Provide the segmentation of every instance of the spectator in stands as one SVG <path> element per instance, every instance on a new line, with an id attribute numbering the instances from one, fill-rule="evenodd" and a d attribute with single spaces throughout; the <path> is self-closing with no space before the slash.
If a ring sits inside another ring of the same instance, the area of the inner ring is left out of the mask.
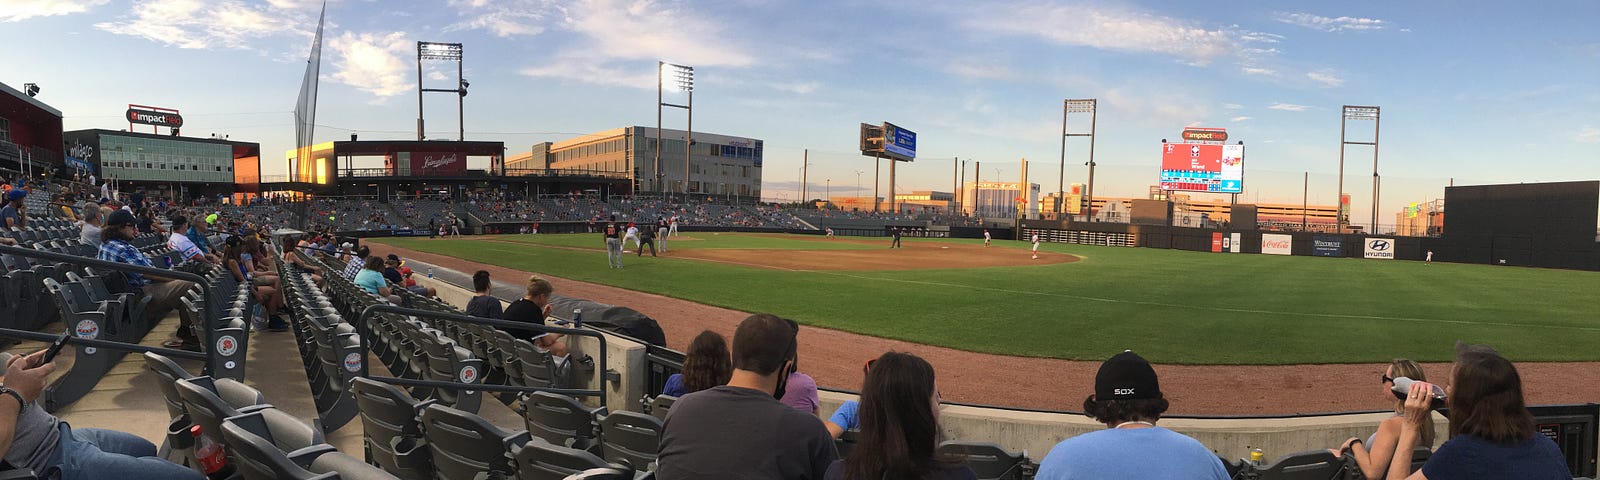
<path id="1" fill-rule="evenodd" d="M 384 259 L 384 268 L 382 272 L 384 277 L 387 282 L 397 285 L 403 285 L 404 279 L 399 270 L 400 261 L 397 255 L 391 254 Z"/>
<path id="2" fill-rule="evenodd" d="M 187 218 L 181 215 L 175 215 L 170 218 L 172 225 L 172 231 L 168 238 L 167 246 L 172 249 L 179 252 L 183 259 L 215 265 L 220 264 L 220 258 L 213 255 L 208 255 L 201 251 L 183 232 L 187 230 L 188 224 Z"/>
<path id="3" fill-rule="evenodd" d="M 797 349 L 790 352 L 791 372 L 786 380 L 786 387 L 783 395 L 779 398 L 780 402 L 802 412 L 808 413 L 815 416 L 819 413 L 820 401 L 817 386 L 813 378 L 806 374 L 798 372 Z M 797 334 L 800 326 L 794 320 L 784 319 Z"/>
<path id="4" fill-rule="evenodd" d="M 796 331 L 780 318 L 769 314 L 756 314 L 742 321 L 736 330 L 732 346 L 733 373 L 728 384 L 686 395 L 676 402 L 665 420 L 660 442 L 657 476 L 660 480 L 716 478 L 819 479 L 838 456 L 832 441 L 819 419 L 780 404 L 776 399 L 782 397 L 796 344 Z"/>
<path id="5" fill-rule="evenodd" d="M 97 206 L 92 206 L 84 210 L 83 220 L 77 223 L 80 227 L 80 239 L 86 244 L 97 247 L 102 241 L 102 226 L 105 216 L 110 211 Z"/>
<path id="6" fill-rule="evenodd" d="M 727 384 L 732 373 L 731 358 L 725 338 L 712 330 L 704 330 L 692 340 L 685 355 L 682 373 L 669 375 L 661 394 L 677 397 Z"/>
<path id="7" fill-rule="evenodd" d="M 435 298 L 437 293 L 435 288 L 419 285 L 413 277 L 414 271 L 408 267 L 402 267 L 399 269 L 403 279 L 402 285 L 409 291 L 418 295 L 430 298 Z"/>
<path id="8" fill-rule="evenodd" d="M 1157 375 L 1149 363 L 1132 351 L 1125 351 L 1105 361 L 1097 372 L 1094 391 L 1084 402 L 1084 410 L 1087 415 L 1106 425 L 1107 429 L 1078 435 L 1058 443 L 1041 462 L 1036 478 L 1040 480 L 1058 480 L 1088 478 L 1176 478 L 1225 480 L 1229 478 L 1219 457 L 1195 439 L 1154 425 L 1170 405 L 1160 390 Z"/>
<path id="9" fill-rule="evenodd" d="M 215 255 L 218 253 L 209 243 L 208 237 L 210 226 L 208 221 L 197 221 L 191 223 L 185 234 L 194 245 L 207 255 Z M 216 217 L 213 214 L 212 218 Z"/>
<path id="10" fill-rule="evenodd" d="M 91 428 L 74 429 L 66 422 L 46 412 L 38 402 L 50 375 L 55 369 L 54 363 L 44 363 L 42 350 L 26 356 L 12 356 L 7 360 L 3 386 L 0 386 L 0 439 L 0 451 L 4 451 L 4 459 L 14 467 L 30 469 L 41 478 L 115 478 L 122 480 L 204 479 L 203 475 L 187 467 L 169 462 L 157 456 L 156 446 L 143 438 L 124 432 Z"/>
<path id="11" fill-rule="evenodd" d="M 1382 397 L 1395 402 L 1395 416 L 1383 420 L 1376 431 L 1364 441 L 1359 438 L 1350 438 L 1337 450 L 1330 450 L 1336 455 L 1344 455 L 1346 451 L 1352 456 L 1366 478 L 1373 479 L 1382 478 L 1388 470 L 1389 464 L 1394 454 L 1403 419 L 1404 400 L 1392 390 L 1394 378 L 1404 377 L 1417 381 L 1426 381 L 1426 377 L 1420 365 L 1408 359 L 1394 359 L 1381 378 Z M 1424 419 L 1426 425 L 1421 431 L 1421 444 L 1431 448 L 1434 442 L 1434 430 L 1431 416 Z"/>
<path id="12" fill-rule="evenodd" d="M 466 315 L 482 318 L 500 319 L 503 315 L 501 300 L 492 295 L 492 283 L 489 272 L 480 269 L 472 276 L 475 295 L 466 305 Z"/>
<path id="13" fill-rule="evenodd" d="M 149 259 L 129 242 L 136 234 L 136 220 L 132 214 L 118 209 L 110 214 L 102 231 L 103 242 L 99 248 L 97 259 L 153 268 Z M 134 292 L 141 292 L 150 299 L 145 311 L 145 322 L 151 323 L 162 318 L 173 309 L 178 308 L 185 293 L 195 285 L 191 282 L 156 276 L 145 276 L 137 273 L 125 272 L 129 289 Z M 189 321 L 190 316 L 180 315 L 180 326 L 176 329 L 174 337 L 164 341 L 163 346 L 170 348 L 179 348 L 199 351 L 201 347 Z"/>
<path id="14" fill-rule="evenodd" d="M 911 354 L 888 352 L 877 358 L 876 367 L 868 373 L 861 389 L 861 428 L 856 447 L 849 457 L 832 463 L 824 478 L 830 480 L 926 479 L 976 480 L 976 474 L 958 459 L 937 455 L 936 450 L 940 397 L 936 387 L 934 370 L 928 362 Z"/>
<path id="15" fill-rule="evenodd" d="M 544 325 L 554 306 L 550 302 L 553 292 L 553 286 L 546 280 L 536 275 L 529 278 L 524 297 L 509 304 L 505 309 L 502 316 L 502 320 Z M 514 329 L 507 333 L 516 338 L 530 341 L 536 347 L 549 352 L 558 363 L 565 360 L 568 354 L 567 345 L 561 341 L 563 335 L 538 332 L 532 330 Z"/>
<path id="16" fill-rule="evenodd" d="M 370 293 L 386 300 L 392 304 L 398 305 L 402 303 L 400 298 L 392 293 L 388 287 L 381 272 L 384 266 L 384 259 L 376 256 L 366 256 L 362 267 L 354 277 L 353 283 Z"/>
<path id="17" fill-rule="evenodd" d="M 364 245 L 359 248 L 354 250 L 352 254 L 347 256 L 347 264 L 344 273 L 347 278 L 354 279 L 360 272 L 366 264 L 370 256 L 370 248 Z M 383 259 L 379 259 L 378 265 L 381 269 Z M 346 243 L 346 251 L 350 251 L 350 244 Z"/>
<path id="18" fill-rule="evenodd" d="M 840 438 L 846 430 L 859 430 L 859 402 L 855 400 L 845 400 L 835 411 L 824 424 L 834 438 Z M 869 373 L 876 359 L 866 361 L 863 370 L 864 377 Z"/>
<path id="19" fill-rule="evenodd" d="M 24 228 L 26 225 L 26 208 L 24 204 L 24 200 L 28 192 L 19 188 L 13 188 L 7 192 L 5 197 L 7 201 L 4 207 L 0 209 L 0 226 L 8 228 Z"/>
<path id="20" fill-rule="evenodd" d="M 233 236 L 224 241 L 225 245 L 223 256 L 226 268 L 238 283 L 250 285 L 255 299 L 263 307 L 270 322 L 258 320 L 251 328 L 258 330 L 265 329 L 271 331 L 286 331 L 288 326 L 275 318 L 283 301 L 281 291 L 251 269 L 251 262 L 244 258 L 245 243 L 240 236 Z"/>
<path id="21" fill-rule="evenodd" d="M 293 271 L 302 272 L 310 274 L 314 283 L 321 286 L 324 278 L 321 269 L 304 261 L 296 251 L 297 243 L 303 243 L 303 240 L 298 242 L 292 237 L 287 236 L 283 238 L 282 251 L 281 255 L 285 264 L 291 266 Z"/>
<path id="22" fill-rule="evenodd" d="M 1447 396 L 1450 438 L 1433 453 L 1418 472 L 1410 472 L 1413 450 L 1423 438 L 1422 430 L 1429 427 L 1426 421 L 1432 414 L 1433 386 L 1426 382 L 1413 382 L 1404 405 L 1404 418 L 1394 459 L 1389 466 L 1387 479 L 1440 480 L 1473 478 L 1539 480 L 1572 478 L 1563 453 L 1551 439 L 1537 431 L 1531 413 L 1526 409 L 1520 377 L 1514 365 L 1488 346 L 1458 343 Z"/>

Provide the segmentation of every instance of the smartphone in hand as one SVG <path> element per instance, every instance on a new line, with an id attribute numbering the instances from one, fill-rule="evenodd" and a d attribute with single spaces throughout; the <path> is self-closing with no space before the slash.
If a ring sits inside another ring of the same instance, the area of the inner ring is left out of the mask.
<path id="1" fill-rule="evenodd" d="M 35 366 L 47 364 L 51 362 L 54 358 L 67 343 L 72 336 L 73 332 L 69 330 L 65 332 L 55 340 L 51 344 L 45 354 Z"/>

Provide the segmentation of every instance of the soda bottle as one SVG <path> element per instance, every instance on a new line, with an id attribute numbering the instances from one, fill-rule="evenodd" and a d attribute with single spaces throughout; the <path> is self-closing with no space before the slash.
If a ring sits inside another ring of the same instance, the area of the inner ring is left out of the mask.
<path id="1" fill-rule="evenodd" d="M 203 434 L 201 425 L 191 425 L 190 432 L 195 440 L 195 456 L 203 473 L 209 475 L 222 471 L 228 462 L 223 446 Z"/>
<path id="2" fill-rule="evenodd" d="M 434 278 L 433 269 L 429 268 L 427 275 L 428 278 L 430 279 Z"/>
<path id="3" fill-rule="evenodd" d="M 1250 459 L 1251 463 L 1258 467 L 1264 466 L 1264 451 L 1258 447 L 1252 449 L 1250 452 Z"/>
<path id="4" fill-rule="evenodd" d="M 577 328 L 581 327 L 581 309 L 574 309 L 572 317 L 572 327 Z"/>

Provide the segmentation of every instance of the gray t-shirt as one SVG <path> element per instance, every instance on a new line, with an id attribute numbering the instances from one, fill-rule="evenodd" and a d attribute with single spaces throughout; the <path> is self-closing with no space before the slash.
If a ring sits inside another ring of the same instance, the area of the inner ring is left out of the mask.
<path id="1" fill-rule="evenodd" d="M 4 453 L 4 460 L 14 466 L 27 468 L 42 474 L 46 463 L 59 446 L 60 432 L 59 426 L 60 420 L 42 409 L 36 401 L 22 411 L 16 423 L 15 435 L 9 450 Z M 14 399 L 0 398 L 0 401 L 15 401 Z"/>
<path id="2" fill-rule="evenodd" d="M 721 386 L 684 396 L 675 403 L 665 422 L 659 448 L 657 479 L 664 480 L 713 478 L 722 479 L 822 479 L 830 464 L 838 458 L 833 441 L 820 419 L 781 404 L 768 393 L 739 387 Z"/>
<path id="3" fill-rule="evenodd" d="M 86 223 L 82 225 L 80 237 L 84 242 L 90 245 L 97 246 L 102 243 L 102 227 L 91 225 Z"/>

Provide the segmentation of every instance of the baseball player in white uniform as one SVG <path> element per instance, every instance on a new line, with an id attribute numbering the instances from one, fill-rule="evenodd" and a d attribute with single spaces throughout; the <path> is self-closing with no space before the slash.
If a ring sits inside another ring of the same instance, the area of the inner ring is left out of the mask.
<path id="1" fill-rule="evenodd" d="M 991 234 L 986 228 L 983 233 L 984 233 L 984 243 L 985 247 L 990 246 L 991 240 Z"/>
<path id="2" fill-rule="evenodd" d="M 834 238 L 834 232 L 832 228 L 830 227 L 825 227 L 825 238 L 830 238 L 828 239 Z"/>
<path id="3" fill-rule="evenodd" d="M 1038 259 L 1037 251 L 1039 247 L 1040 241 L 1040 236 L 1036 233 L 1031 236 L 1032 244 L 1032 259 Z"/>
<path id="4" fill-rule="evenodd" d="M 641 245 L 638 235 L 639 230 L 636 225 L 630 223 L 626 231 L 625 237 L 623 241 L 624 246 L 630 238 L 635 244 L 635 248 L 638 249 Z"/>

